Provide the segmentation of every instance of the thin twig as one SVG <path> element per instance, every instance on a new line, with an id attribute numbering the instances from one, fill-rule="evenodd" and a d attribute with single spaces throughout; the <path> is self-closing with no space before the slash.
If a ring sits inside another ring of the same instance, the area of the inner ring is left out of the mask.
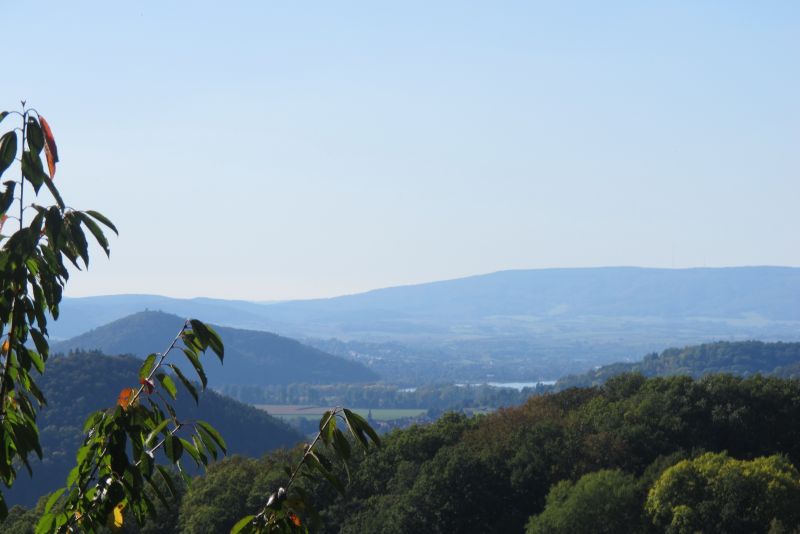
<path id="1" fill-rule="evenodd" d="M 320 430 L 312 442 L 307 448 L 300 461 L 291 474 L 290 478 L 284 490 L 287 492 L 293 483 L 300 470 L 305 463 L 312 450 L 321 437 L 323 430 Z M 342 407 L 335 407 L 330 413 L 328 417 L 321 426 L 322 429 L 326 428 L 331 419 L 342 410 Z M 255 519 L 262 517 L 267 513 L 269 501 L 268 500 L 261 512 L 256 515 Z"/>

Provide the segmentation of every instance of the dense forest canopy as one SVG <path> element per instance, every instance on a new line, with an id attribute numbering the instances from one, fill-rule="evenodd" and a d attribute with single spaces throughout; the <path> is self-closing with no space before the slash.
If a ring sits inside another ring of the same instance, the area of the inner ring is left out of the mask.
<path id="1" fill-rule="evenodd" d="M 713 375 L 697 380 L 687 377 L 647 378 L 637 373 L 612 378 L 602 387 L 572 389 L 530 398 L 524 405 L 473 418 L 451 414 L 430 425 L 391 432 L 380 450 L 353 458 L 349 469 L 351 482 L 346 497 L 338 496 L 332 488 L 309 481 L 303 482 L 320 510 L 323 532 L 363 533 L 458 532 L 604 532 L 598 525 L 610 532 L 663 532 L 673 521 L 704 532 L 785 532 L 799 525 L 795 507 L 786 504 L 800 495 L 796 466 L 800 464 L 800 382 L 786 379 Z M 278 467 L 286 458 L 285 452 L 250 460 L 235 457 L 218 464 L 189 486 L 178 508 L 176 523 L 179 532 L 195 532 L 190 525 L 209 524 L 223 532 L 264 487 L 280 483 L 286 475 Z M 676 474 L 694 465 L 701 469 L 698 480 L 712 486 L 721 475 L 714 465 L 729 465 L 724 482 L 742 495 L 741 507 L 725 507 L 715 492 L 690 494 L 681 502 L 670 497 Z M 713 521 L 706 511 L 718 506 L 725 510 L 725 522 Z M 775 494 L 775 483 L 786 490 Z M 586 508 L 590 503 L 604 503 L 599 507 Z M 760 505 L 758 515 L 749 511 Z"/>

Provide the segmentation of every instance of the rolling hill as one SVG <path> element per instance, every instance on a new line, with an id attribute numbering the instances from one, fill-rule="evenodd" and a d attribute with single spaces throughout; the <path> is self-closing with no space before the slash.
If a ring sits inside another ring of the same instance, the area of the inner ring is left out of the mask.
<path id="1" fill-rule="evenodd" d="M 226 327 L 216 327 L 224 343 L 226 355 L 224 365 L 219 365 L 215 358 L 206 367 L 210 387 L 219 387 L 226 384 L 249 385 L 284 384 L 299 382 L 310 383 L 352 383 L 375 381 L 379 376 L 362 364 L 331 355 L 288 338 L 265 332 L 237 329 Z M 144 311 L 112 322 L 71 339 L 53 344 L 52 352 L 67 352 L 78 349 L 87 350 L 99 350 L 107 354 L 131 354 L 141 357 L 151 353 L 165 350 L 185 320 L 180 317 L 162 312 Z"/>
<path id="2" fill-rule="evenodd" d="M 183 300 L 149 296 L 113 296 L 64 300 L 61 319 L 52 326 L 53 336 L 76 335 L 74 317 L 83 318 L 86 325 L 122 317 L 136 306 L 201 317 L 215 324 L 276 332 L 341 356 L 356 355 L 381 374 L 409 382 L 498 380 L 503 381 L 553 379 L 616 361 L 628 361 L 665 348 L 727 340 L 800 341 L 800 268 L 758 267 L 667 269 L 611 267 L 603 268 L 518 270 L 501 272 L 453 280 L 382 289 L 334 298 L 261 304 L 249 302 L 202 299 Z"/>

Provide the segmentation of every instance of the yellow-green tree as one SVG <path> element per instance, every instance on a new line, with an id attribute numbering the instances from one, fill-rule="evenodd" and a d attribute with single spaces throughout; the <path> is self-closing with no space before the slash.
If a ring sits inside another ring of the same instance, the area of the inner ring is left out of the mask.
<path id="1" fill-rule="evenodd" d="M 665 470 L 649 491 L 645 508 L 655 524 L 670 533 L 678 534 L 700 532 L 707 534 L 720 533 L 765 533 L 779 524 L 791 527 L 800 526 L 800 474 L 793 464 L 784 457 L 777 455 L 749 460 L 739 460 L 728 457 L 726 453 L 708 453 L 691 460 L 684 460 Z"/>
<path id="2" fill-rule="evenodd" d="M 631 531 L 639 521 L 641 513 L 641 495 L 635 477 L 618 470 L 602 470 L 582 476 L 576 483 L 567 480 L 563 480 L 554 485 L 548 494 L 545 508 L 541 514 L 531 517 L 526 530 L 527 534 L 598 534 Z"/>

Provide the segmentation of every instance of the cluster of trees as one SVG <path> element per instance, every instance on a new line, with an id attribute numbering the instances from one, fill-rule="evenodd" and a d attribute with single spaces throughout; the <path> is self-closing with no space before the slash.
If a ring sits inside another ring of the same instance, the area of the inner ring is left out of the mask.
<path id="1" fill-rule="evenodd" d="M 383 447 L 367 455 L 353 454 L 349 467 L 350 487 L 343 497 L 327 486 L 305 482 L 320 512 L 322 532 L 360 533 L 441 532 L 666 532 L 790 532 L 800 526 L 795 504 L 800 498 L 800 478 L 795 467 L 800 464 L 800 382 L 776 378 L 715 375 L 698 380 L 687 377 L 648 378 L 635 374 L 615 377 L 601 387 L 573 389 L 530 398 L 524 405 L 472 418 L 450 412 L 434 424 L 392 432 L 384 438 Z M 255 495 L 285 474 L 275 467 L 300 451 L 271 454 L 259 460 L 233 458 L 215 465 L 189 486 L 180 503 L 176 529 L 180 532 L 222 532 Z M 219 517 L 214 530 L 191 530 L 187 525 L 198 525 Z M 343 479 L 349 474 L 339 467 Z"/>

